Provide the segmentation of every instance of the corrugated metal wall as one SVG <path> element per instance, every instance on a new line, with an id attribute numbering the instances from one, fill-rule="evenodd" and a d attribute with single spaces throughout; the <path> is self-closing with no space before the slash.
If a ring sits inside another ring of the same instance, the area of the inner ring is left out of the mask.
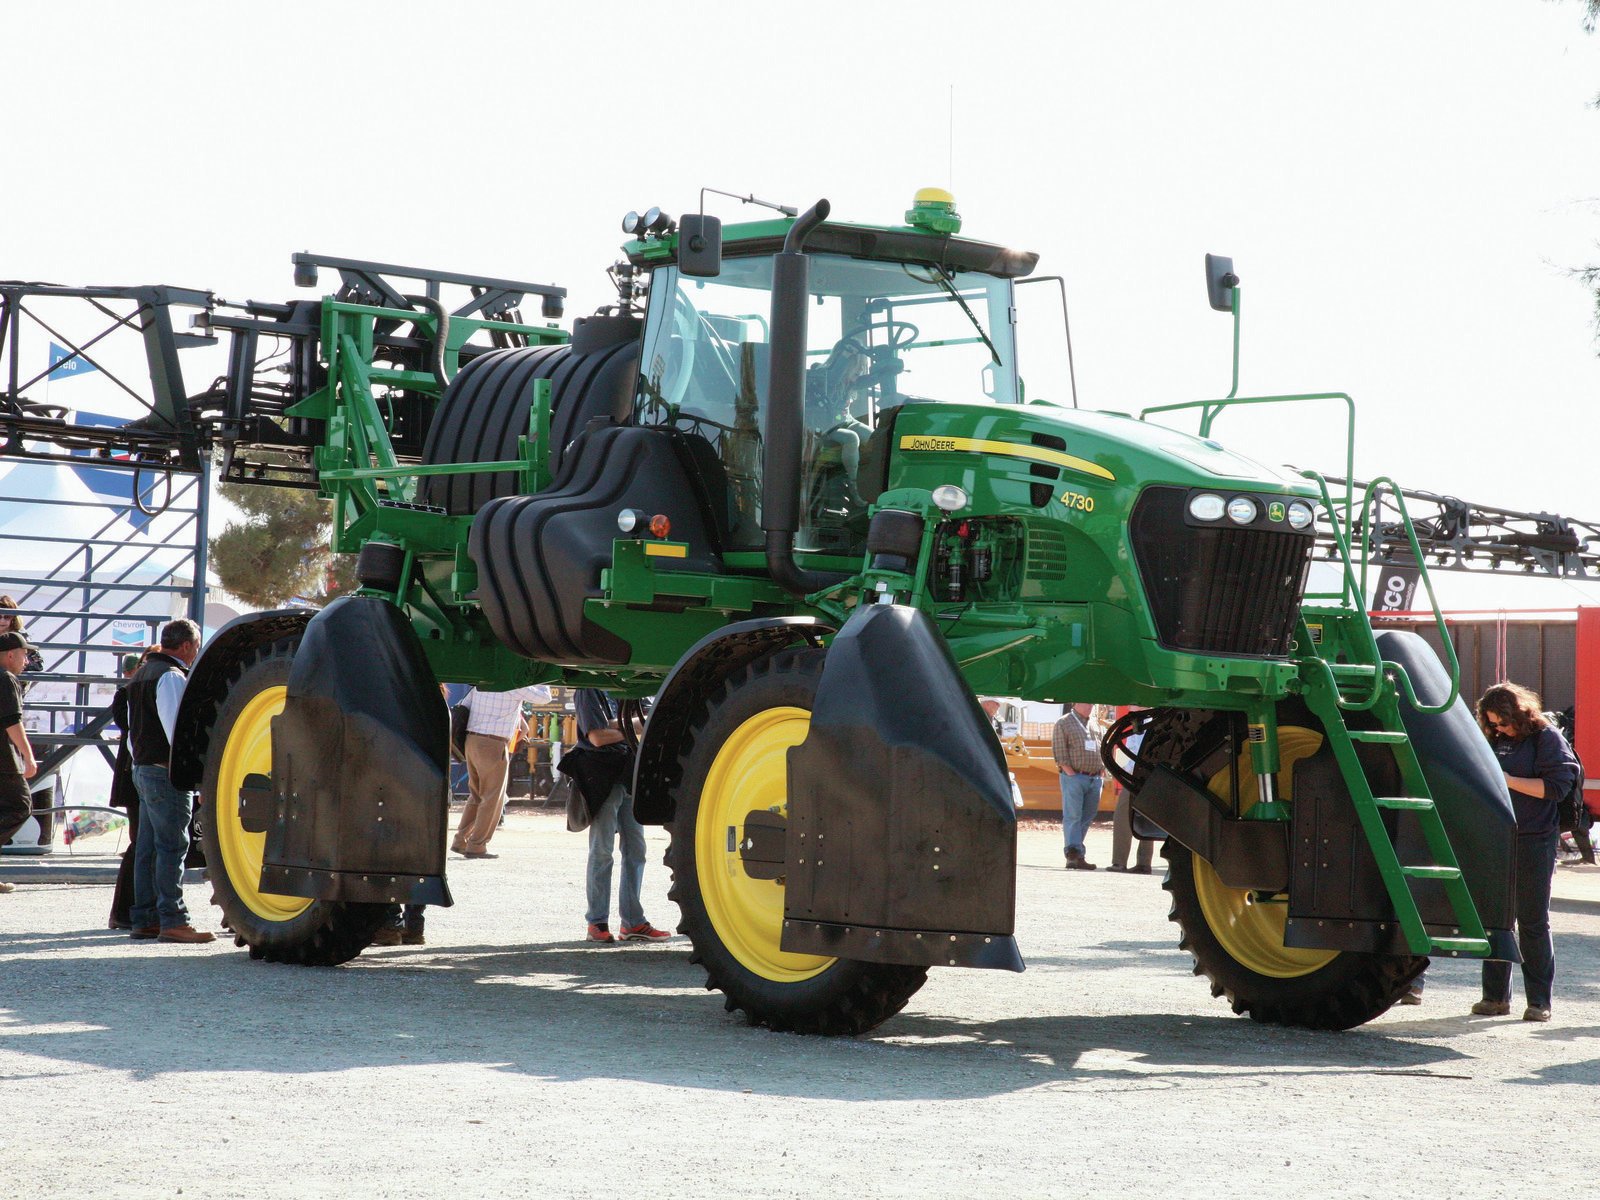
<path id="1" fill-rule="evenodd" d="M 1558 711 L 1576 703 L 1576 624 L 1574 620 L 1508 621 L 1486 620 L 1446 620 L 1461 667 L 1461 693 L 1472 705 L 1485 689 L 1503 678 L 1539 692 L 1547 711 Z M 1383 621 L 1381 628 L 1407 628 L 1421 635 L 1438 652 L 1441 646 L 1433 623 Z M 1504 672 L 1498 668 L 1502 637 L 1504 642 Z"/>

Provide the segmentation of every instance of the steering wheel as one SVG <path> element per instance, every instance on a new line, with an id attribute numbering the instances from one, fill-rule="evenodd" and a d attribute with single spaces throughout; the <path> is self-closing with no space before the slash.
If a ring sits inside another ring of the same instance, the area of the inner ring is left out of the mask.
<path id="1" fill-rule="evenodd" d="M 869 334 L 876 329 L 885 331 L 888 348 L 896 350 L 916 340 L 920 333 L 919 328 L 910 322 L 896 319 L 885 319 L 881 321 L 868 321 L 845 332 L 835 345 L 851 344 L 862 353 L 868 353 L 870 348 L 857 340 L 860 335 Z"/>

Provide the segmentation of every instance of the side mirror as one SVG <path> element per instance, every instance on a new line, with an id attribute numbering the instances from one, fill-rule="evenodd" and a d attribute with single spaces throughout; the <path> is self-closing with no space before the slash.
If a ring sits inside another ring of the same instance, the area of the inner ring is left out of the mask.
<path id="1" fill-rule="evenodd" d="M 1233 271 L 1232 258 L 1206 253 L 1205 258 L 1207 294 L 1211 309 L 1222 312 L 1233 312 L 1232 290 L 1239 285 L 1239 278 Z"/>
<path id="2" fill-rule="evenodd" d="M 678 265 L 683 276 L 702 278 L 712 278 L 720 275 L 722 250 L 722 224 L 720 218 L 703 214 L 684 214 L 679 221 Z"/>

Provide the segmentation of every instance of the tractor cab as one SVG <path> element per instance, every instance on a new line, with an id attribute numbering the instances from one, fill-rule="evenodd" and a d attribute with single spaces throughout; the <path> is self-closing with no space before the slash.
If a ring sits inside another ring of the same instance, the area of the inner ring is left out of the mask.
<path id="1" fill-rule="evenodd" d="M 868 506 L 884 486 L 890 428 L 900 407 L 911 402 L 1019 402 L 1012 280 L 1032 269 L 1034 257 L 947 236 L 960 225 L 947 196 L 922 192 L 905 228 L 887 229 L 822 224 L 811 236 L 804 341 L 803 430 L 800 459 L 800 514 L 794 550 L 859 560 L 865 545 Z M 708 441 L 727 476 L 727 551 L 762 550 L 762 406 L 770 392 L 774 261 L 788 223 L 764 222 L 730 227 L 709 276 L 703 263 L 677 262 L 677 232 L 629 244 L 630 257 L 651 272 L 633 420 L 640 425 L 669 426 Z M 943 229 L 920 226 L 930 203 L 945 217 Z"/>

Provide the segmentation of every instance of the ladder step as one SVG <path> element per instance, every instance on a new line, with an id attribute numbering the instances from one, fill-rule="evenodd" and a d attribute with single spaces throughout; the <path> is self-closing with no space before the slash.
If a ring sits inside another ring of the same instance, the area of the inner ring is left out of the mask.
<path id="1" fill-rule="evenodd" d="M 1374 803 L 1381 808 L 1406 811 L 1426 811 L 1433 810 L 1436 806 L 1431 799 L 1424 797 L 1374 797 Z"/>
<path id="2" fill-rule="evenodd" d="M 1433 950 L 1456 953 L 1485 954 L 1489 951 L 1488 939 L 1480 938 L 1446 937 L 1430 938 L 1430 945 Z"/>
<path id="3" fill-rule="evenodd" d="M 1461 872 L 1459 868 L 1455 867 L 1435 865 L 1418 865 L 1416 866 L 1402 866 L 1402 873 L 1409 878 L 1428 880 L 1454 881 L 1461 879 Z"/>
<path id="4" fill-rule="evenodd" d="M 1372 678 L 1376 673 L 1376 668 L 1370 664 L 1348 664 L 1330 663 L 1329 667 L 1336 678 Z"/>
<path id="5" fill-rule="evenodd" d="M 1408 735 L 1403 732 L 1396 732 L 1372 730 L 1357 730 L 1351 729 L 1346 731 L 1350 739 L 1356 742 L 1386 744 L 1400 744 L 1408 741 Z"/>

